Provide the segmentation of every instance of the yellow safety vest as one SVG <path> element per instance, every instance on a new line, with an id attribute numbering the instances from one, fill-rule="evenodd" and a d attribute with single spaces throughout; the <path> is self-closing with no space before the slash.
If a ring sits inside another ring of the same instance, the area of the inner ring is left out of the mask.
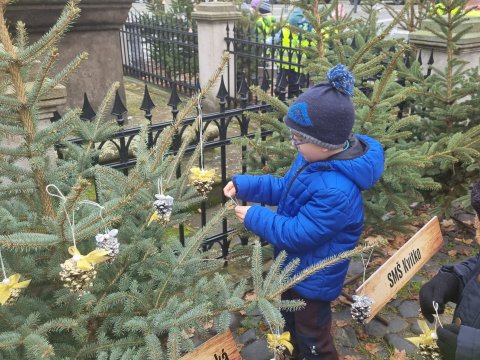
<path id="1" fill-rule="evenodd" d="M 437 15 L 445 15 L 446 11 L 445 12 L 446 7 L 443 3 L 439 3 L 434 6 L 434 11 L 435 11 Z M 480 17 L 480 9 L 475 9 L 466 13 L 466 16 L 473 17 Z M 457 7 L 453 9 L 451 13 L 454 15 L 458 13 L 459 10 L 460 12 L 460 7 Z"/>
<path id="2" fill-rule="evenodd" d="M 283 49 L 276 49 L 276 59 L 283 61 L 278 63 L 281 68 L 288 69 L 292 70 L 296 72 L 301 72 L 301 68 L 294 64 L 299 64 L 303 62 L 306 57 L 305 53 L 301 49 L 302 47 L 305 48 L 310 46 L 310 41 L 306 39 L 302 39 L 301 42 L 297 33 L 292 33 L 288 27 L 284 27 L 281 29 L 282 35 L 282 41 L 281 45 Z"/>
<path id="3" fill-rule="evenodd" d="M 275 16 L 271 15 L 264 16 L 266 17 L 261 16 L 256 22 L 256 28 L 259 35 L 263 35 L 270 36 L 275 30 L 275 26 L 276 20 Z"/>

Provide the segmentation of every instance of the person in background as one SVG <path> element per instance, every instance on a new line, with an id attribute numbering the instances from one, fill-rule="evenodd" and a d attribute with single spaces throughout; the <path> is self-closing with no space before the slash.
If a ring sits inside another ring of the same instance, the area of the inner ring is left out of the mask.
<path id="1" fill-rule="evenodd" d="M 281 251 L 287 251 L 286 264 L 297 257 L 300 261 L 295 274 L 323 260 L 355 247 L 363 229 L 363 210 L 362 191 L 373 186 L 382 174 L 384 166 L 384 153 L 381 144 L 368 136 L 352 134 L 355 116 L 354 106 L 351 98 L 354 86 L 354 76 L 342 65 L 338 65 L 328 71 L 327 80 L 309 89 L 298 97 L 290 107 L 284 121 L 291 131 L 291 140 L 298 153 L 289 171 L 281 178 L 268 175 L 259 176 L 237 175 L 224 187 L 224 195 L 231 198 L 236 196 L 246 201 L 277 206 L 276 212 L 259 205 L 235 207 L 236 216 L 244 223 L 245 227 L 273 245 L 276 256 Z M 283 312 L 287 328 L 294 339 L 297 359 L 318 360 L 337 360 L 338 356 L 331 333 L 331 301 L 339 297 L 350 261 L 345 260 L 314 274 L 281 295 L 284 300 L 302 299 L 306 305 L 303 309 L 295 312 Z"/>
<path id="2" fill-rule="evenodd" d="M 301 48 L 309 46 L 309 40 L 302 40 L 299 36 L 300 25 L 306 27 L 307 23 L 301 8 L 295 7 L 288 17 L 288 23 L 279 30 L 275 35 L 273 42 L 277 45 L 281 45 L 282 49 L 276 49 L 275 56 L 277 60 L 278 71 L 276 81 L 278 90 L 283 77 L 288 87 L 288 97 L 291 98 L 299 94 L 299 78 L 301 71 L 300 63 L 305 59 L 305 55 Z"/>
<path id="3" fill-rule="evenodd" d="M 276 25 L 276 17 L 272 13 L 272 6 L 268 0 L 252 0 L 250 4 L 251 11 L 259 13 L 256 21 L 256 29 L 257 33 L 260 38 L 266 38 L 276 31 L 275 27 Z"/>
<path id="4" fill-rule="evenodd" d="M 436 313 L 433 302 L 438 303 L 438 314 L 444 313 L 445 303 L 452 302 L 457 304 L 454 314 L 452 323 L 437 328 L 437 343 L 444 360 L 480 360 L 480 254 L 459 263 L 442 266 L 438 273 L 420 289 L 419 299 L 422 314 L 428 321 L 433 322 Z M 473 185 L 471 196 L 471 203 L 476 213 L 475 219 L 477 231 L 476 237 L 477 243 L 480 239 L 479 215 L 480 211 L 480 181 Z"/>

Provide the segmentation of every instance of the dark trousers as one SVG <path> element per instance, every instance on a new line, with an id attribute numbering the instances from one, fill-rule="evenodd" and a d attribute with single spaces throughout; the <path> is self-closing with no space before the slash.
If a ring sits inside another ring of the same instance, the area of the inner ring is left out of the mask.
<path id="1" fill-rule="evenodd" d="M 298 72 L 291 69 L 280 68 L 277 75 L 277 78 L 276 82 L 277 86 L 280 84 L 282 76 L 286 78 L 287 82 L 288 90 L 288 98 L 292 98 L 299 95 L 300 88 L 299 83 L 299 74 Z"/>
<path id="2" fill-rule="evenodd" d="M 301 299 L 307 304 L 303 309 L 295 312 L 282 312 L 286 322 L 286 330 L 292 335 L 294 348 L 294 358 L 298 359 L 317 360 L 338 360 L 338 355 L 330 332 L 332 319 L 330 302 L 310 300 L 304 299 L 293 290 L 291 288 L 282 295 L 282 300 L 296 300 Z"/>

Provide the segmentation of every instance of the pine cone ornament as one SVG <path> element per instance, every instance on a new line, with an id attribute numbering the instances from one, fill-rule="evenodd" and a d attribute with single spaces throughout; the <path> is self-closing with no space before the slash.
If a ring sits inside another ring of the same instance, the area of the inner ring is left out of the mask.
<path id="1" fill-rule="evenodd" d="M 435 329 L 431 329 L 427 324 L 425 320 L 417 320 L 419 327 L 422 332 L 419 336 L 407 338 L 406 339 L 414 344 L 418 349 L 419 354 L 421 355 L 422 359 L 429 360 L 440 360 L 443 358 L 441 354 L 437 345 L 437 340 L 438 338 Z"/>
<path id="2" fill-rule="evenodd" d="M 267 344 L 269 349 L 273 352 L 274 356 L 274 360 L 285 360 L 290 359 L 293 352 L 293 346 L 291 342 L 291 337 L 288 331 L 281 334 L 267 334 Z"/>
<path id="3" fill-rule="evenodd" d="M 7 278 L 4 278 L 0 283 L 0 304 L 6 306 L 15 304 L 20 295 L 22 288 L 27 288 L 31 280 L 19 281 L 21 276 L 20 274 L 15 274 Z"/>
<path id="4" fill-rule="evenodd" d="M 96 243 L 97 249 L 102 249 L 108 251 L 106 262 L 110 263 L 113 262 L 116 257 L 119 253 L 119 248 L 120 244 L 117 238 L 118 231 L 117 229 L 113 229 L 103 234 L 96 234 Z"/>
<path id="5" fill-rule="evenodd" d="M 420 344 L 418 348 L 420 354 L 423 360 L 442 360 L 442 356 L 440 352 L 439 348 L 436 344 Z"/>
<path id="6" fill-rule="evenodd" d="M 156 194 L 155 197 L 156 199 L 153 205 L 158 215 L 159 219 L 159 221 L 163 224 L 169 223 L 173 208 L 174 198 L 168 195 L 160 194 Z"/>
<path id="7" fill-rule="evenodd" d="M 192 184 L 196 189 L 199 194 L 206 200 L 208 193 L 212 190 L 212 186 L 214 182 L 215 169 L 209 170 L 201 169 L 197 167 L 190 169 L 191 174 L 190 175 L 190 180 Z"/>
<path id="8" fill-rule="evenodd" d="M 96 276 L 96 272 L 93 268 L 89 270 L 82 270 L 77 267 L 77 262 L 72 258 L 66 260 L 61 266 L 62 270 L 59 274 L 62 282 L 64 283 L 64 287 L 69 288 L 73 292 L 81 294 L 87 293 L 89 288 L 93 285 L 93 281 Z"/>
<path id="9" fill-rule="evenodd" d="M 19 289 L 12 289 L 10 295 L 10 296 L 4 305 L 7 306 L 9 306 L 14 305 L 20 296 L 21 290 Z"/>
<path id="10" fill-rule="evenodd" d="M 354 302 L 351 306 L 351 317 L 359 323 L 363 324 L 365 320 L 370 316 L 371 306 L 374 302 L 367 296 L 363 295 L 359 296 L 357 295 L 353 295 Z"/>

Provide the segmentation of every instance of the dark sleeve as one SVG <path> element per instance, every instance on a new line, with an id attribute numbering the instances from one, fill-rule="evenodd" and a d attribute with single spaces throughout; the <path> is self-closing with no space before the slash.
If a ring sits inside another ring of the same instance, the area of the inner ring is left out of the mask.
<path id="1" fill-rule="evenodd" d="M 442 273 L 442 272 L 447 273 L 451 273 L 457 276 L 460 280 L 460 294 L 463 289 L 472 276 L 477 263 L 479 260 L 479 255 L 470 258 L 462 262 L 455 264 L 442 266 L 439 272 Z"/>
<path id="2" fill-rule="evenodd" d="M 475 329 L 475 328 L 462 325 L 457 339 L 457 346 L 455 360 L 476 360 L 480 359 L 480 329 Z"/>

